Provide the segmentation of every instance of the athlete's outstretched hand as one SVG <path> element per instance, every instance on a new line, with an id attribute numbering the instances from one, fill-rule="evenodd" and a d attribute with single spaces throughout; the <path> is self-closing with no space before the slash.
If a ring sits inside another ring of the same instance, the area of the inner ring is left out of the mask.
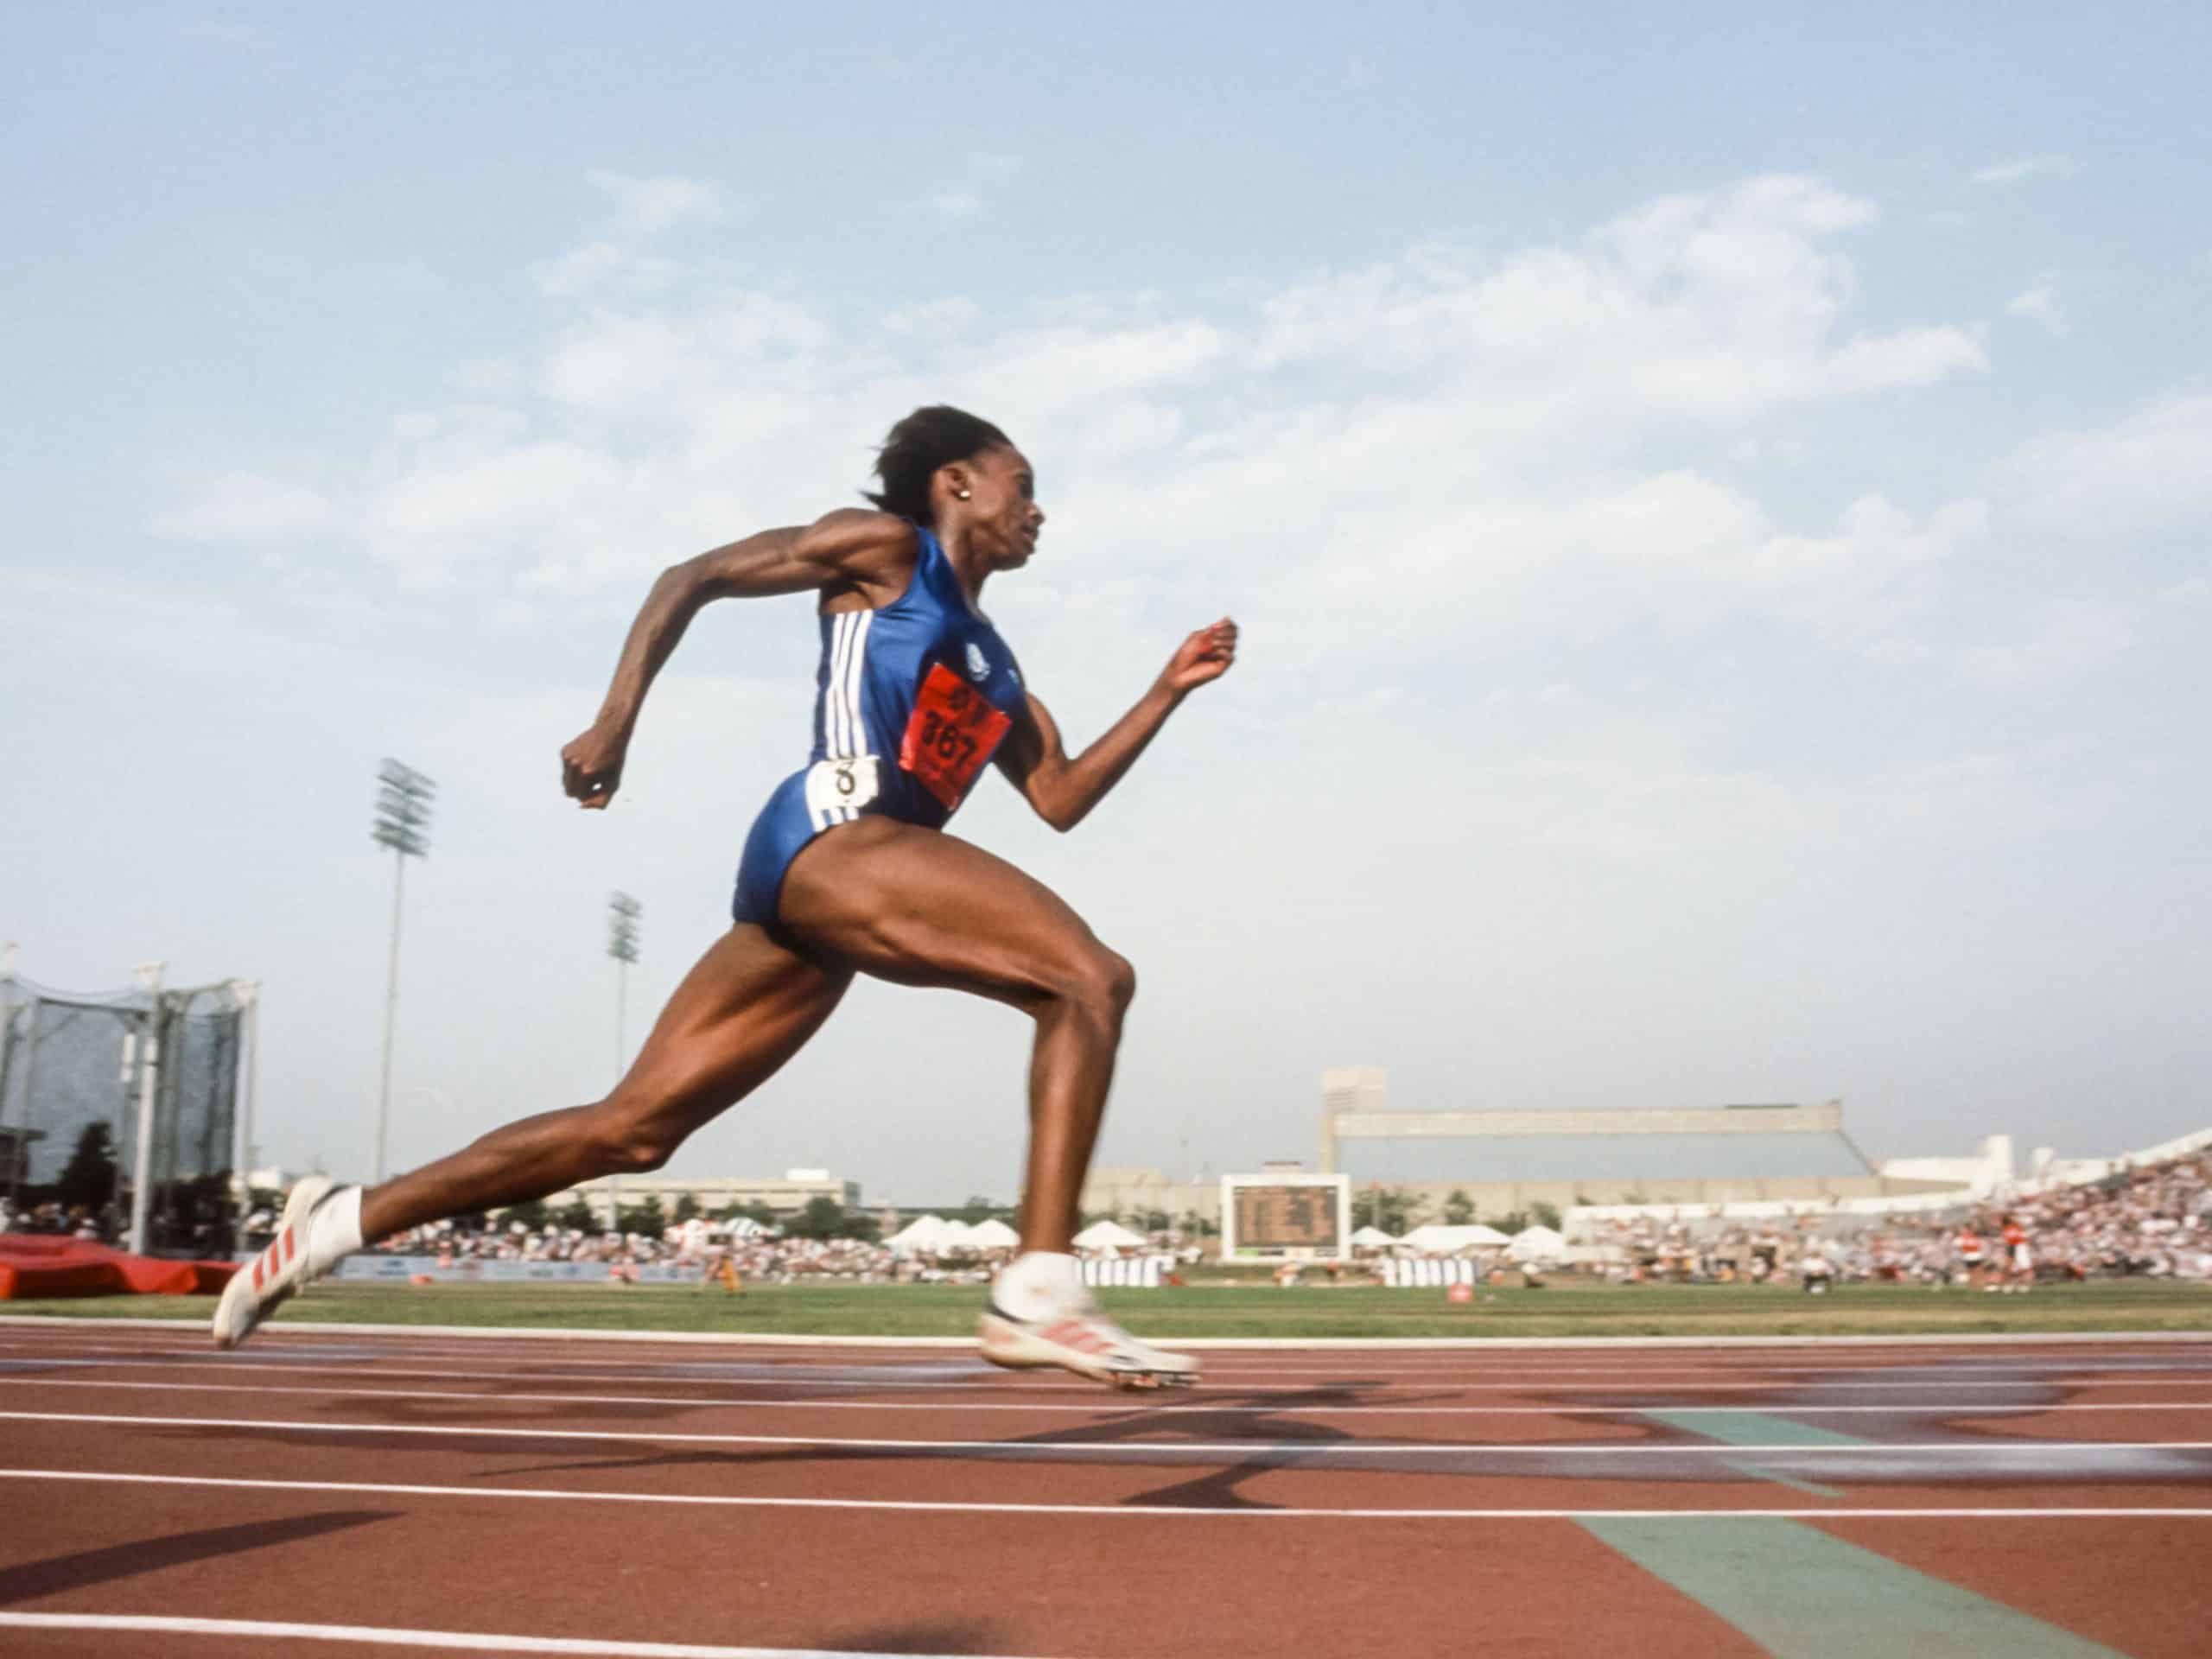
<path id="1" fill-rule="evenodd" d="M 1166 688 L 1179 694 L 1217 679 L 1233 665 L 1238 637 L 1237 626 L 1227 617 L 1190 635 L 1177 650 L 1161 677 Z"/>
<path id="2" fill-rule="evenodd" d="M 586 809 L 605 809 L 618 789 L 626 751 L 626 738 L 619 733 L 605 731 L 595 724 L 563 747 L 561 753 L 563 791 Z"/>

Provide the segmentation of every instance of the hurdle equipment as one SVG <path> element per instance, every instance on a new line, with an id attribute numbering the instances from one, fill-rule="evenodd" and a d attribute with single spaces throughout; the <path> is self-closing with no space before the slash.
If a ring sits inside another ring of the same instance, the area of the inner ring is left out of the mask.
<path id="1" fill-rule="evenodd" d="M 1383 1283 L 1392 1288 L 1408 1288 L 1478 1284 L 1486 1270 L 1484 1264 L 1465 1258 L 1405 1260 L 1392 1258 L 1381 1262 Z"/>
<path id="2" fill-rule="evenodd" d="M 1084 1259 L 1080 1263 L 1081 1281 L 1087 1286 L 1155 1288 L 1161 1287 L 1164 1276 L 1173 1264 L 1171 1256 L 1154 1255 L 1107 1259 Z"/>

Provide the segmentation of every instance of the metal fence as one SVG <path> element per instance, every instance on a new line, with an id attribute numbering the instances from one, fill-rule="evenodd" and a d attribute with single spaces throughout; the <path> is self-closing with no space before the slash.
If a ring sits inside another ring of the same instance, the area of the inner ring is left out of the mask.
<path id="1" fill-rule="evenodd" d="M 251 988 L 236 982 L 194 988 L 84 995 L 59 992 L 11 976 L 0 981 L 0 1187 L 18 1222 L 76 1227 L 89 1218 L 105 1238 L 158 1253 L 219 1255 L 233 1248 L 237 1215 L 232 1191 L 243 1054 L 253 1001 Z"/>

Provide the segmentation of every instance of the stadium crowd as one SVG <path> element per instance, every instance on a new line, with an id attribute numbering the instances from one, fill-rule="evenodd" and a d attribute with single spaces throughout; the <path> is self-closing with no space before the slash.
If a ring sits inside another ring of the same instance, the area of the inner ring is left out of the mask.
<path id="1" fill-rule="evenodd" d="M 1629 1281 L 1869 1281 L 2022 1290 L 2035 1282 L 2133 1275 L 2212 1281 L 2212 1151 L 2201 1153 L 2077 1185 L 2055 1184 L 2017 1192 L 2004 1201 L 1918 1214 L 1865 1216 L 1810 1207 L 1782 1218 L 1609 1219 L 1592 1237 L 1611 1276 Z"/>

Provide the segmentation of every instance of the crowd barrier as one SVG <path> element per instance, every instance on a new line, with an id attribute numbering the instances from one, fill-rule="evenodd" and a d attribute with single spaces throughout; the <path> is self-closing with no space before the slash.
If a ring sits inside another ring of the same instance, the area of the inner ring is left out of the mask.
<path id="1" fill-rule="evenodd" d="M 1407 1288 L 1478 1283 L 1484 1269 L 1482 1264 L 1466 1258 L 1432 1259 L 1386 1258 L 1381 1264 L 1384 1285 L 1393 1287 Z"/>
<path id="2" fill-rule="evenodd" d="M 1085 1285 L 1156 1288 L 1161 1286 L 1165 1274 L 1172 1268 L 1172 1258 L 1163 1255 L 1111 1259 L 1084 1259 L 1081 1263 L 1082 1280 Z"/>
<path id="3" fill-rule="evenodd" d="M 332 1276 L 339 1281 L 401 1282 L 426 1278 L 434 1281 L 505 1283 L 531 1282 L 600 1282 L 609 1278 L 608 1264 L 603 1262 L 532 1261 L 510 1259 L 444 1258 L 432 1255 L 364 1253 L 345 1258 Z M 1158 1288 L 1173 1266 L 1173 1258 L 1164 1255 L 1108 1260 L 1087 1259 L 1080 1263 L 1084 1283 L 1095 1286 Z M 627 1277 L 640 1283 L 696 1283 L 703 1268 L 698 1264 L 663 1263 L 634 1265 L 625 1271 Z"/>
<path id="4" fill-rule="evenodd" d="M 331 1277 L 342 1281 L 406 1281 L 423 1277 L 435 1281 L 493 1282 L 599 1282 L 609 1280 L 609 1264 L 604 1262 L 535 1261 L 512 1259 L 448 1258 L 437 1256 L 364 1253 L 345 1258 Z M 634 1264 L 625 1268 L 625 1276 L 640 1283 L 696 1283 L 702 1270 L 699 1263 Z"/>

